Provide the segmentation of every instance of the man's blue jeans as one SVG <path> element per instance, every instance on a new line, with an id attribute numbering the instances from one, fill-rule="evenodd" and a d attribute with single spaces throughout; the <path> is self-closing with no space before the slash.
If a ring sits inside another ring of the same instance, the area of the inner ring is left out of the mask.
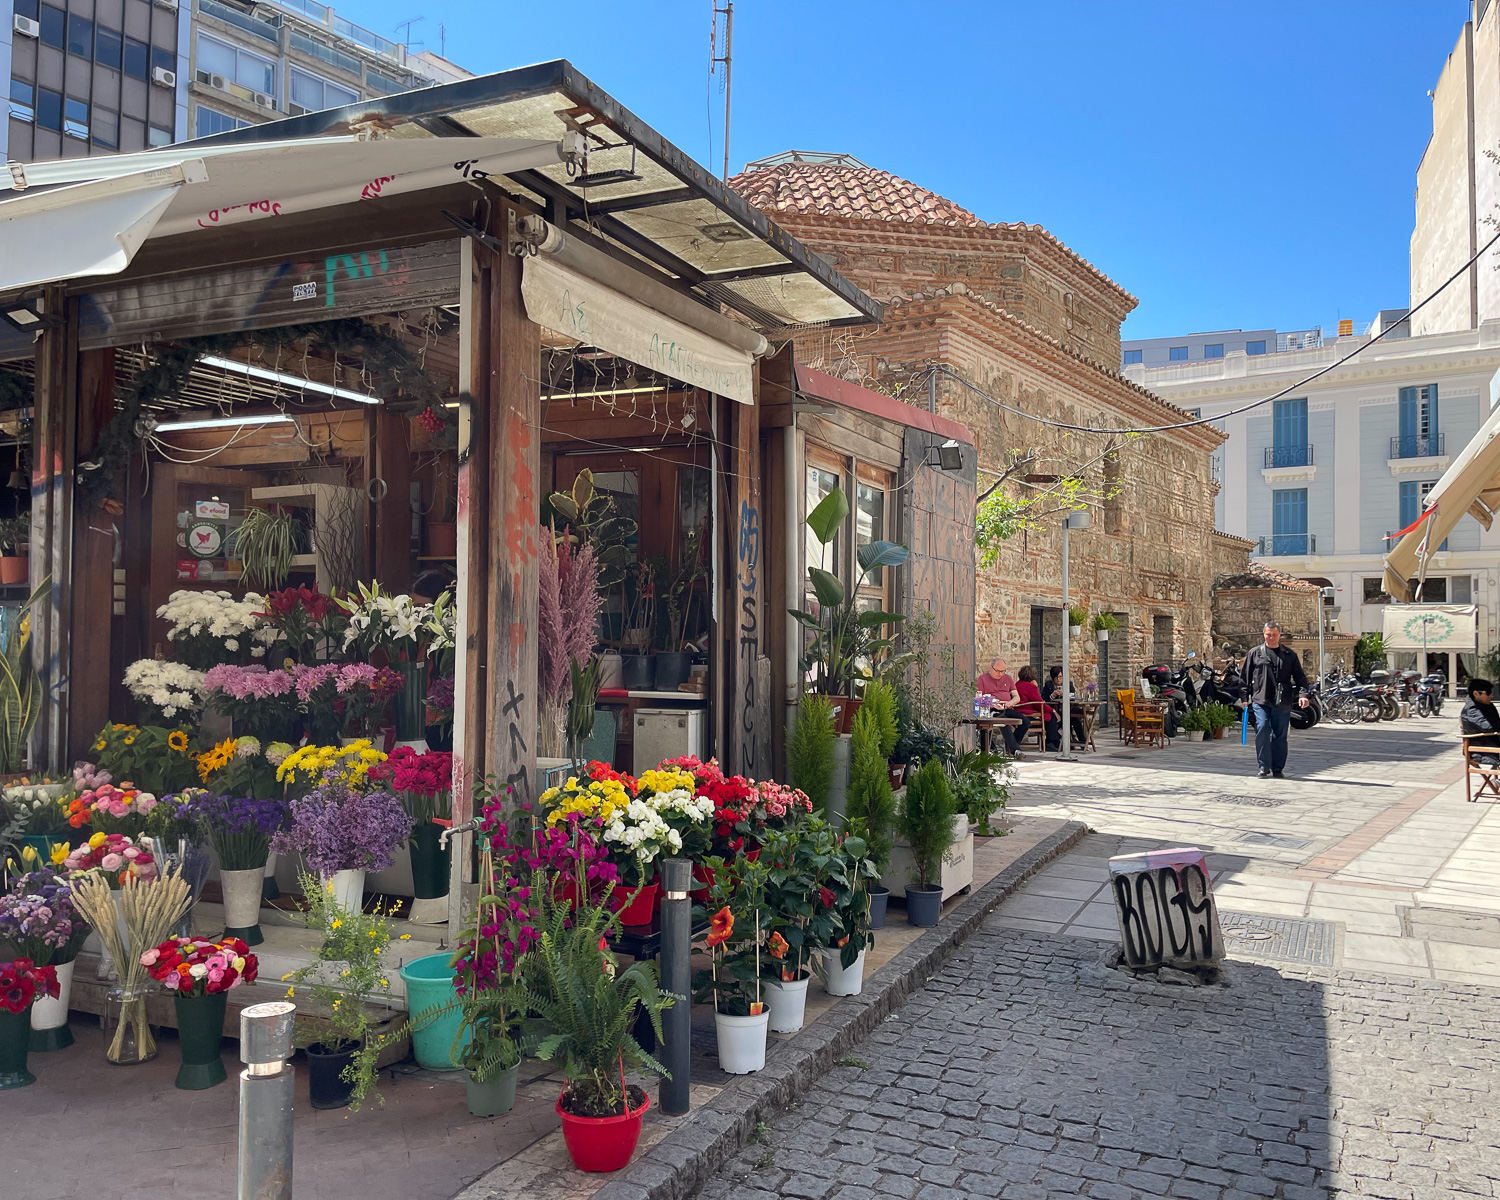
<path id="1" fill-rule="evenodd" d="M 1260 769 L 1279 773 L 1284 770 L 1288 753 L 1288 737 L 1290 710 L 1255 702 L 1253 706 L 1256 723 L 1256 757 Z"/>

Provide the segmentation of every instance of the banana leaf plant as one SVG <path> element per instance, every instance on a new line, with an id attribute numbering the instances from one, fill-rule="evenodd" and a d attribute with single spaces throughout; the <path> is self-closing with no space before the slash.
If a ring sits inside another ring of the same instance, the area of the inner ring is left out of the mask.
<path id="1" fill-rule="evenodd" d="M 42 686 L 34 667 L 31 639 L 33 610 L 50 594 L 50 577 L 40 584 L 21 608 L 12 615 L 0 644 L 0 774 L 12 774 L 24 770 L 29 739 L 39 715 L 43 697 Z"/>
<path id="2" fill-rule="evenodd" d="M 851 696 L 853 681 L 867 672 L 880 675 L 905 659 L 888 656 L 895 639 L 884 632 L 904 619 L 901 615 L 878 610 L 859 611 L 858 602 L 859 587 L 880 568 L 901 566 L 910 555 L 902 544 L 880 540 L 859 545 L 857 552 L 858 577 L 853 588 L 847 589 L 835 574 L 818 567 L 808 567 L 809 582 L 818 606 L 817 614 L 790 608 L 790 615 L 813 635 L 798 663 L 806 679 L 810 675 L 812 690 L 826 695 Z M 831 543 L 851 512 L 844 491 L 837 488 L 824 497 L 807 516 L 805 523 L 822 545 Z"/>

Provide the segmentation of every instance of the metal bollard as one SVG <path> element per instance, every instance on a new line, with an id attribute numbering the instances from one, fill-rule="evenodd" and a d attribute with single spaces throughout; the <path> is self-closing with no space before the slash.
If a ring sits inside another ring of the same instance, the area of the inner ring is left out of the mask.
<path id="1" fill-rule="evenodd" d="M 688 894 L 691 883 L 692 862 L 685 859 L 668 858 L 660 861 L 664 891 L 661 918 L 660 970 L 662 989 L 678 997 L 677 1002 L 663 1014 L 663 1042 L 660 1057 L 670 1074 L 660 1084 L 660 1107 L 664 1114 L 682 1114 L 689 1111 L 691 1055 L 691 901 Z"/>
<path id="2" fill-rule="evenodd" d="M 284 1000 L 249 1006 L 240 1013 L 240 1057 L 248 1065 L 240 1075 L 240 1104 L 238 1158 L 238 1200 L 292 1200 L 294 1070 L 288 1061 L 293 1052 L 295 1005 Z"/>

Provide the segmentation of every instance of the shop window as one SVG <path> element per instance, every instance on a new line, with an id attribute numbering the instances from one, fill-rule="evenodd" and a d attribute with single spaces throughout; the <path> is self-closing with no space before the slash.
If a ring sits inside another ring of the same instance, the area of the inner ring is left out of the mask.
<path id="1" fill-rule="evenodd" d="M 95 60 L 101 65 L 120 70 L 122 63 L 123 43 L 121 33 L 100 24 L 96 29 L 95 46 Z"/>
<path id="2" fill-rule="evenodd" d="M 827 546 L 821 543 L 811 529 L 804 527 L 805 568 L 819 567 L 842 579 L 844 575 L 842 564 L 843 535 L 841 531 Z M 830 464 L 808 464 L 807 472 L 804 516 L 811 513 L 824 498 L 842 485 L 841 471 Z"/>
<path id="3" fill-rule="evenodd" d="M 10 118 L 26 122 L 34 122 L 36 118 L 35 99 L 35 89 L 33 85 L 20 80 L 12 79 L 10 84 L 9 107 Z"/>
<path id="4" fill-rule="evenodd" d="M 63 108 L 63 98 L 61 94 L 46 88 L 37 88 L 37 126 L 58 132 L 62 132 Z"/>
<path id="5" fill-rule="evenodd" d="M 139 79 L 146 79 L 149 74 L 149 46 L 126 36 L 123 48 L 123 70 L 126 75 Z"/>
<path id="6" fill-rule="evenodd" d="M 1429 577 L 1420 584 L 1415 578 L 1408 581 L 1409 592 L 1414 602 L 1427 603 L 1448 603 L 1448 579 L 1444 577 Z"/>
<path id="7" fill-rule="evenodd" d="M 855 520 L 856 548 L 875 541 L 890 540 L 890 532 L 887 525 L 887 503 L 888 483 L 884 480 L 860 480 L 856 487 Z M 863 610 L 888 610 L 888 572 L 884 567 L 875 569 L 861 585 L 858 603 Z"/>
<path id="8" fill-rule="evenodd" d="M 60 49 L 64 49 L 67 39 L 67 19 L 64 10 L 43 3 L 40 8 L 40 40 L 42 44 Z"/>
<path id="9" fill-rule="evenodd" d="M 1457 576 L 1450 579 L 1450 602 L 1456 604 L 1468 604 L 1473 603 L 1472 577 L 1466 576 Z"/>
<path id="10" fill-rule="evenodd" d="M 89 110 L 86 102 L 70 98 L 65 100 L 64 111 L 63 131 L 67 136 L 87 141 L 89 135 L 88 121 Z"/>
<path id="11" fill-rule="evenodd" d="M 1362 602 L 1366 604 L 1382 604 L 1389 603 L 1390 598 L 1385 592 L 1383 586 L 1383 579 L 1378 577 L 1363 577 L 1362 582 Z"/>

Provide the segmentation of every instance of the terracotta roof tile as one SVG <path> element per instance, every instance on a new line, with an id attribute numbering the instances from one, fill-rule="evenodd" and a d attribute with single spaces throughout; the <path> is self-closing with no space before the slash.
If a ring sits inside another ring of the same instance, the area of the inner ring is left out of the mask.
<path id="1" fill-rule="evenodd" d="M 1268 588 L 1298 592 L 1316 593 L 1317 585 L 1257 562 L 1251 562 L 1248 571 L 1240 574 L 1222 577 L 1215 581 L 1214 589 Z"/>

